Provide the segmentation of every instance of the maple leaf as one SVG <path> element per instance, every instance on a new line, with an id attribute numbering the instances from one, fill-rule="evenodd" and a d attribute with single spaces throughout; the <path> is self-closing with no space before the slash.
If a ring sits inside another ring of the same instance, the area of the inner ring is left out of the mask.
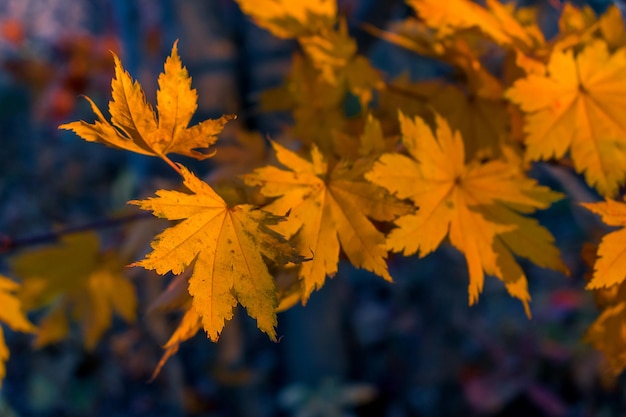
<path id="1" fill-rule="evenodd" d="M 347 121 L 343 104 L 349 91 L 358 98 L 361 106 L 360 110 L 364 112 L 373 96 L 373 90 L 382 87 L 383 83 L 378 73 L 363 56 L 357 55 L 350 59 L 345 65 L 329 69 L 335 78 L 332 82 L 326 79 L 312 61 L 299 54 L 294 54 L 290 73 L 282 86 L 265 91 L 261 98 L 261 106 L 265 111 L 292 110 L 294 123 L 290 133 L 300 141 L 308 145 L 315 144 L 323 152 L 329 154 L 338 153 L 333 140 L 335 133 L 343 129 Z"/>
<path id="2" fill-rule="evenodd" d="M 150 305 L 149 312 L 183 310 L 183 315 L 178 325 L 168 340 L 163 346 L 164 352 L 152 375 L 151 380 L 156 378 L 169 358 L 177 353 L 181 344 L 195 336 L 202 328 L 202 319 L 193 307 L 191 301 L 192 299 L 187 290 L 189 278 L 193 268 L 187 268 L 184 273 L 175 277 L 164 292 Z M 277 313 L 285 310 L 291 307 L 301 300 L 300 282 L 295 274 L 284 273 L 287 271 L 282 268 L 275 278 L 277 285 L 277 292 L 279 303 L 276 309 Z M 294 279 L 290 279 L 293 274 Z"/>
<path id="3" fill-rule="evenodd" d="M 259 132 L 255 132 L 239 130 L 230 140 L 222 141 L 217 147 L 217 151 L 215 157 L 211 160 L 214 166 L 207 181 L 212 184 L 221 182 L 224 183 L 230 183 L 240 175 L 248 172 L 264 163 L 268 152 L 266 141 Z"/>
<path id="4" fill-rule="evenodd" d="M 359 145 L 357 150 L 358 154 L 363 157 L 374 156 L 378 156 L 386 151 L 391 151 L 397 140 L 397 138 L 393 138 L 393 142 L 385 138 L 380 121 L 369 114 L 366 119 L 362 134 L 360 138 Z"/>
<path id="5" fill-rule="evenodd" d="M 363 29 L 372 35 L 406 49 L 414 52 L 419 55 L 436 57 L 444 55 L 445 45 L 442 39 L 438 38 L 434 32 L 422 21 L 413 17 L 409 17 L 401 21 L 390 24 L 390 31 L 383 30 L 373 25 L 366 23 L 363 24 Z"/>
<path id="6" fill-rule="evenodd" d="M 276 310 L 277 301 L 275 284 L 262 257 L 275 260 L 279 263 L 301 262 L 302 259 L 282 236 L 268 228 L 280 222 L 282 218 L 245 204 L 229 208 L 222 198 L 206 183 L 199 179 L 184 167 L 179 165 L 186 186 L 193 194 L 167 190 L 157 190 L 157 197 L 129 202 L 151 212 L 158 217 L 183 221 L 161 233 L 152 244 L 153 250 L 145 259 L 134 264 L 164 274 L 170 271 L 175 274 L 180 274 L 193 263 L 193 272 L 189 281 L 189 292 L 193 298 L 193 308 L 201 317 L 204 328 L 211 340 L 217 340 L 226 320 L 233 317 L 233 308 L 239 303 L 245 307 L 249 315 L 257 320 L 257 326 L 275 340 Z"/>
<path id="7" fill-rule="evenodd" d="M 507 138 L 509 117 L 506 108 L 503 104 L 501 98 L 484 97 L 474 92 L 458 86 L 440 81 L 420 82 L 412 87 L 428 98 L 428 105 L 438 113 L 444 116 L 453 129 L 461 133 L 464 142 L 466 161 L 478 156 L 482 157 L 487 156 L 491 157 L 500 155 L 502 146 Z"/>
<path id="8" fill-rule="evenodd" d="M 187 308 L 179 324 L 168 340 L 163 346 L 165 351 L 154 371 L 151 378 L 153 380 L 158 375 L 169 358 L 177 353 L 181 344 L 195 336 L 199 332 L 203 325 L 202 317 L 197 313 L 194 307 L 190 304 Z"/>
<path id="9" fill-rule="evenodd" d="M 614 5 L 609 5 L 604 14 L 598 17 L 592 8 L 587 5 L 578 7 L 570 3 L 564 3 L 558 23 L 558 32 L 554 38 L 535 53 L 546 57 L 555 50 L 579 49 L 583 46 L 597 39 L 605 41 L 609 46 L 609 50 L 614 50 L 625 45 L 626 37 L 626 32 L 620 10 Z"/>
<path id="10" fill-rule="evenodd" d="M 478 30 L 493 40 L 510 55 L 515 55 L 518 66 L 528 71 L 540 65 L 532 55 L 548 50 L 544 37 L 537 23 L 535 14 L 531 8 L 514 9 L 513 4 L 504 5 L 494 0 L 488 0 L 486 9 L 471 1 L 463 0 L 456 0 L 449 2 L 439 2 L 431 0 L 412 0 L 408 2 L 424 20 L 408 18 L 391 26 L 392 33 L 366 25 L 365 29 L 374 35 L 421 55 L 430 56 L 451 64 L 460 69 L 465 73 L 470 91 L 486 98 L 501 99 L 501 82 L 485 68 L 493 66 L 493 62 L 483 66 L 482 60 L 493 55 L 493 46 L 486 42 L 484 36 L 475 36 Z"/>
<path id="11" fill-rule="evenodd" d="M 337 13 L 337 7 L 336 0 L 236 0 L 243 12 L 252 17 L 257 25 L 266 29 L 276 36 L 282 38 L 292 38 L 309 35 L 316 32 L 321 28 L 330 27 L 334 24 Z"/>
<path id="12" fill-rule="evenodd" d="M 588 329 L 583 339 L 589 343 L 596 349 L 603 353 L 608 362 L 608 366 L 613 375 L 616 376 L 620 374 L 626 366 L 626 302 L 622 301 L 614 305 L 607 307 Z"/>
<path id="13" fill-rule="evenodd" d="M 283 268 L 276 274 L 276 279 L 278 291 L 278 295 L 279 303 L 277 307 L 277 313 L 285 311 L 293 307 L 302 301 L 303 297 L 303 289 L 302 282 L 299 277 L 297 268 Z"/>
<path id="14" fill-rule="evenodd" d="M 626 45 L 626 26 L 620 10 L 614 3 L 607 8 L 607 10 L 601 17 L 598 22 L 603 39 L 604 38 L 611 49 L 616 49 Z"/>
<path id="15" fill-rule="evenodd" d="M 482 98 L 501 101 L 503 89 L 502 82 L 489 71 L 482 61 L 486 53 L 483 49 L 472 37 L 459 35 L 442 39 L 438 39 L 422 22 L 412 18 L 409 18 L 392 27 L 393 32 L 380 30 L 371 26 L 365 27 L 369 32 L 389 42 L 417 53 L 448 63 L 463 72 L 463 87 L 469 96 L 478 96 Z M 400 79 L 390 88 L 405 84 L 404 80 Z M 524 55 L 519 52 L 520 56 Z"/>
<path id="16" fill-rule="evenodd" d="M 0 304 L 3 308 L 0 308 L 0 322 L 5 324 L 15 331 L 26 332 L 35 332 L 35 326 L 28 320 L 23 311 L 20 301 L 15 295 L 19 288 L 19 285 L 7 277 L 0 275 Z M 5 362 L 9 359 L 10 354 L 4 338 L 2 327 L 0 325 L 0 387 L 2 386 L 2 382 L 6 374 Z"/>
<path id="17" fill-rule="evenodd" d="M 380 121 L 371 114 L 369 114 L 357 122 L 357 118 L 352 120 L 355 125 L 358 124 L 355 128 L 361 130 L 360 135 L 351 130 L 347 132 L 333 131 L 333 148 L 337 156 L 342 158 L 346 161 L 356 161 L 360 159 L 366 160 L 374 158 L 387 151 L 393 151 L 398 141 L 398 135 L 387 136 L 383 133 L 383 129 Z"/>
<path id="18" fill-rule="evenodd" d="M 319 71 L 320 78 L 334 88 L 338 85 L 347 85 L 349 91 L 358 97 L 363 108 L 372 100 L 372 88 L 381 88 L 383 84 L 380 76 L 365 58 L 356 54 L 357 50 L 356 41 L 350 37 L 345 20 L 341 20 L 336 28 L 337 5 L 335 0 L 316 0 L 312 1 L 294 0 L 256 0 L 237 0 L 243 12 L 252 17 L 256 24 L 269 30 L 275 35 L 282 38 L 297 38 L 305 54 L 314 68 Z M 339 89 L 342 96 L 346 93 Z"/>
<path id="19" fill-rule="evenodd" d="M 597 251 L 598 257 L 594 265 L 594 272 L 592 278 L 587 285 L 586 289 L 594 289 L 607 288 L 622 283 L 626 278 L 626 204 L 608 199 L 604 202 L 592 203 L 582 203 L 582 205 L 591 211 L 601 216 L 604 223 L 611 226 L 621 226 L 622 228 L 616 231 L 610 232 L 603 237 Z"/>
<path id="20" fill-rule="evenodd" d="M 572 51 L 554 51 L 547 66 L 547 75 L 531 74 L 517 82 L 504 94 L 525 112 L 526 160 L 546 160 L 552 158 L 561 158 L 569 150 L 577 172 L 584 172 L 586 181 L 604 195 L 611 196 L 617 192 L 619 185 L 624 183 L 626 171 L 626 119 L 622 116 L 626 110 L 626 79 L 622 76 L 626 70 L 626 49 L 622 48 L 610 55 L 605 42 L 597 40 L 588 45 L 576 57 Z"/>
<path id="21" fill-rule="evenodd" d="M 501 45 L 511 45 L 518 44 L 530 46 L 536 41 L 526 30 L 511 14 L 506 7 L 496 0 L 487 0 L 487 9 L 484 8 L 469 0 L 450 0 L 446 1 L 430 0 L 407 0 L 408 3 L 426 23 L 430 27 L 438 31 L 439 36 L 444 37 L 463 29 L 477 28 Z"/>
<path id="22" fill-rule="evenodd" d="M 558 23 L 559 33 L 560 36 L 566 35 L 572 33 L 580 32 L 584 31 L 596 23 L 596 16 L 594 11 L 590 6 L 586 5 L 584 7 L 580 8 L 570 3 L 564 3 Z"/>
<path id="23" fill-rule="evenodd" d="M 290 170 L 285 170 L 272 166 L 261 167 L 243 178 L 248 185 L 258 185 L 263 196 L 278 198 L 263 208 L 275 214 L 289 213 L 288 220 L 274 228 L 289 238 L 297 234 L 297 245 L 302 254 L 310 253 L 313 259 L 302 265 L 299 274 L 304 283 L 303 301 L 307 300 L 313 290 L 322 286 L 327 275 L 332 276 L 337 272 L 340 247 L 354 266 L 371 271 L 389 281 L 393 280 L 387 271 L 385 241 L 384 234 L 377 230 L 369 218 L 384 221 L 391 221 L 398 215 L 407 212 L 407 208 L 390 197 L 383 189 L 363 180 L 363 168 L 369 166 L 365 159 L 360 162 L 329 164 L 317 147 L 312 146 L 310 162 L 277 143 L 272 142 L 278 161 Z"/>
<path id="24" fill-rule="evenodd" d="M 292 135 L 306 144 L 316 143 L 322 150 L 330 152 L 333 144 L 324 142 L 332 137 L 332 131 L 340 130 L 345 122 L 345 116 L 340 108 L 345 96 L 345 90 L 324 80 L 310 62 L 301 55 L 295 54 L 292 61 L 292 68 L 283 86 L 264 92 L 261 101 L 262 109 L 267 110 L 292 110 L 295 124 L 292 128 Z"/>
<path id="25" fill-rule="evenodd" d="M 409 255 L 417 252 L 421 258 L 435 250 L 447 234 L 451 243 L 465 255 L 469 271 L 469 304 L 474 304 L 482 290 L 485 272 L 502 279 L 511 295 L 520 299 L 529 315 L 526 277 L 513 255 L 525 257 L 539 265 L 565 271 L 550 233 L 533 219 L 525 217 L 519 213 L 530 213 L 539 208 L 546 208 L 561 196 L 523 176 L 518 164 L 503 159 L 482 163 L 474 161 L 466 164 L 463 143 L 460 134 L 451 130 L 447 122 L 436 114 L 436 137 L 425 122 L 418 117 L 411 119 L 400 114 L 402 140 L 410 156 L 399 154 L 383 154 L 365 178 L 384 187 L 399 198 L 412 200 L 419 209 L 417 213 L 400 217 L 395 223 L 398 227 L 389 234 L 387 244 L 389 249 Z"/>
<path id="26" fill-rule="evenodd" d="M 350 92 L 358 97 L 362 108 L 365 108 L 372 98 L 372 89 L 382 89 L 383 83 L 379 74 L 371 65 L 368 59 L 356 54 L 357 48 L 356 41 L 349 36 L 346 23 L 343 19 L 339 25 L 338 29 L 328 28 L 321 30 L 319 34 L 297 38 L 303 50 L 312 63 L 313 67 L 320 71 L 321 78 L 332 85 L 337 86 L 345 85 Z"/>
<path id="27" fill-rule="evenodd" d="M 181 344 L 195 336 L 202 328 L 202 320 L 195 310 L 192 305 L 192 299 L 188 291 L 189 279 L 193 268 L 187 268 L 183 273 L 177 276 L 169 283 L 167 287 L 150 305 L 148 309 L 148 313 L 161 312 L 166 312 L 179 310 L 185 311 L 178 325 L 166 343 L 162 346 L 165 351 L 152 374 L 151 381 L 156 378 L 169 358 L 176 354 Z"/>
<path id="28" fill-rule="evenodd" d="M 344 69 L 355 55 L 357 50 L 356 41 L 349 36 L 346 23 L 342 20 L 337 31 L 331 28 L 324 30 L 319 34 L 298 38 L 299 42 L 304 52 L 311 60 L 315 68 L 319 69 L 323 78 L 332 84 L 338 84 L 338 69 Z"/>
<path id="29" fill-rule="evenodd" d="M 373 97 L 373 90 L 379 90 L 383 88 L 384 83 L 379 73 L 370 63 L 368 59 L 361 55 L 356 55 L 348 63 L 342 72 L 348 91 L 359 99 L 361 111 L 366 110 Z"/>
<path id="30" fill-rule="evenodd" d="M 34 346 L 40 347 L 63 339 L 69 331 L 68 316 L 80 321 L 84 344 L 87 349 L 93 349 L 105 331 L 111 326 L 113 313 L 117 313 L 127 322 L 134 322 L 136 315 L 137 302 L 133 285 L 122 275 L 123 263 L 110 253 L 101 253 L 98 236 L 91 232 L 62 236 L 59 245 L 32 250 L 17 255 L 10 260 L 10 264 L 15 274 L 22 278 L 23 282 L 19 296 L 25 309 L 29 311 L 42 308 L 49 308 L 47 314 L 39 325 Z"/>
<path id="31" fill-rule="evenodd" d="M 616 285 L 606 288 L 600 288 L 592 290 L 594 302 L 598 309 L 603 310 L 607 307 L 615 304 L 621 300 L 626 300 L 626 286 L 623 281 L 622 284 Z M 598 251 L 598 244 L 586 242 L 582 246 L 580 256 L 586 268 L 586 270 L 583 277 L 587 283 L 593 278 L 593 274 L 594 266 L 598 258 L 597 249 Z"/>
<path id="32" fill-rule="evenodd" d="M 583 248 L 582 256 L 586 264 L 593 267 L 593 273 L 585 276 L 588 281 L 586 288 L 593 291 L 595 302 L 603 311 L 586 332 L 584 340 L 602 353 L 607 360 L 608 368 L 613 376 L 618 376 L 626 366 L 626 300 L 626 204 L 608 199 L 603 202 L 581 204 L 587 209 L 601 216 L 604 223 L 610 226 L 622 227 L 605 235 L 597 248 L 590 244 Z"/>
<path id="33" fill-rule="evenodd" d="M 90 142 L 99 142 L 111 147 L 127 150 L 141 154 L 160 157 L 173 166 L 166 155 L 170 153 L 176 153 L 202 160 L 213 156 L 213 152 L 204 153 L 194 149 L 207 148 L 214 143 L 225 124 L 236 116 L 225 115 L 218 119 L 209 119 L 188 128 L 190 121 L 197 108 L 197 91 L 191 88 L 191 81 L 186 68 L 182 65 L 175 42 L 158 80 L 157 102 L 158 120 L 152 107 L 146 100 L 142 87 L 123 68 L 120 60 L 114 53 L 115 69 L 115 77 L 112 82 L 112 99 L 109 103 L 112 124 L 107 121 L 100 110 L 92 100 L 86 97 L 98 119 L 92 124 L 82 121 L 63 124 L 59 128 L 73 131 L 83 139 Z"/>

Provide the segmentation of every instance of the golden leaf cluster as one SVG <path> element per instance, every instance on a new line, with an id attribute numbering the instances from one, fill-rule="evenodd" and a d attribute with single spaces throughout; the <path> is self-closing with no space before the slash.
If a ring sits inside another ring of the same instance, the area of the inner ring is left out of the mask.
<path id="1" fill-rule="evenodd" d="M 236 0 L 253 22 L 280 38 L 296 40 L 298 47 L 283 85 L 265 92 L 260 103 L 264 111 L 289 110 L 295 122 L 280 140 L 271 140 L 271 156 L 260 136 L 241 134 L 238 147 L 223 147 L 224 155 L 217 158 L 219 187 L 213 186 L 167 155 L 176 154 L 203 160 L 215 155 L 214 143 L 233 114 L 188 126 L 197 108 L 197 94 L 175 44 L 159 78 L 155 109 L 147 100 L 140 84 L 127 73 L 116 55 L 109 121 L 90 98 L 95 122 L 75 121 L 61 126 L 88 141 L 163 159 L 182 177 L 183 190 L 159 190 L 154 197 L 129 202 L 173 223 L 152 241 L 152 252 L 133 264 L 159 273 L 189 274 L 176 285 L 185 286 L 186 299 L 173 305 L 185 313 L 170 339 L 159 367 L 201 328 L 216 341 L 237 305 L 242 305 L 264 333 L 276 340 L 277 312 L 299 302 L 304 303 L 337 272 L 341 259 L 393 282 L 387 261 L 390 252 L 424 257 L 447 242 L 463 254 L 467 264 L 469 305 L 478 302 L 486 275 L 498 278 L 511 296 L 520 300 L 528 317 L 531 313 L 527 276 L 517 259 L 524 258 L 538 266 L 568 273 L 552 236 L 532 215 L 564 197 L 527 175 L 532 162 L 560 164 L 580 174 L 607 201 L 585 205 L 611 226 L 626 226 L 626 204 L 614 201 L 626 179 L 626 37 L 623 19 L 615 6 L 599 17 L 587 8 L 564 5 L 557 35 L 549 40 L 541 33 L 535 8 L 519 8 L 489 0 L 484 7 L 470 0 L 406 0 L 416 14 L 384 30 L 366 24 L 365 29 L 384 40 L 450 66 L 450 73 L 439 78 L 415 81 L 405 76 L 386 81 L 359 49 L 334 0 Z M 23 281 L 20 291 L 11 281 L 0 281 L 1 294 L 14 307 L 2 321 L 20 331 L 34 330 L 18 310 L 49 309 L 39 326 L 36 344 L 41 345 L 66 337 L 69 318 L 80 321 L 85 345 L 92 348 L 111 322 L 112 312 L 132 322 L 136 303 L 130 283 L 119 274 L 120 261 L 102 251 L 94 234 L 63 238 L 60 246 L 18 255 L 12 262 L 14 274 Z M 622 228 L 603 237 L 589 289 L 620 286 L 626 279 L 626 238 Z M 618 372 L 626 365 L 623 355 L 625 341 L 613 335 L 626 324 L 626 299 L 617 299 L 590 329 L 588 339 L 607 355 Z M 9 354 L 0 343 L 0 364 Z M 288 283 L 278 283 L 278 276 L 291 277 Z M 243 173 L 239 181 L 224 176 Z"/>

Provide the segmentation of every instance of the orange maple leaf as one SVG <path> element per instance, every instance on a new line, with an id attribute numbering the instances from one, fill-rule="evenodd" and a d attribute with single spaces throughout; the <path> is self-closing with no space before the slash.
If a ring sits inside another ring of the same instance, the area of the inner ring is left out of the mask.
<path id="1" fill-rule="evenodd" d="M 320 28 L 332 26 L 336 20 L 337 10 L 336 0 L 236 0 L 243 12 L 247 15 L 252 17 L 257 25 L 266 29 L 276 36 L 282 38 L 293 38 L 317 32 Z"/>
<path id="2" fill-rule="evenodd" d="M 165 351 L 154 371 L 151 379 L 154 379 L 158 375 L 169 358 L 177 353 L 181 344 L 195 336 L 199 332 L 203 325 L 202 317 L 197 313 L 195 308 L 191 305 L 189 305 L 177 327 L 163 347 Z"/>
<path id="3" fill-rule="evenodd" d="M 357 50 L 356 41 L 349 35 L 346 22 L 342 20 L 337 29 L 331 27 L 323 29 L 317 34 L 298 38 L 299 43 L 312 64 L 320 73 L 321 78 L 334 86 L 340 86 L 345 85 L 349 91 L 359 98 L 362 108 L 365 108 L 372 98 L 372 88 L 380 89 L 384 85 L 378 73 L 366 58 L 356 54 Z"/>
<path id="4" fill-rule="evenodd" d="M 599 19 L 598 23 L 602 36 L 607 42 L 610 48 L 615 49 L 626 46 L 626 28 L 624 23 L 624 19 L 620 10 L 615 4 L 612 4 Z"/>
<path id="5" fill-rule="evenodd" d="M 475 161 L 466 164 L 463 141 L 459 133 L 451 130 L 447 122 L 440 115 L 436 116 L 436 137 L 425 122 L 418 117 L 411 119 L 400 114 L 402 140 L 410 156 L 399 154 L 384 154 L 365 177 L 399 197 L 411 199 L 419 209 L 417 213 L 401 217 L 395 222 L 398 227 L 389 234 L 387 244 L 388 249 L 409 255 L 417 252 L 422 257 L 435 250 L 447 234 L 452 244 L 466 256 L 469 270 L 469 303 L 474 305 L 483 287 L 484 273 L 494 275 L 504 282 L 510 294 L 520 299 L 529 315 L 526 276 L 512 255 L 524 256 L 539 265 L 565 271 L 551 234 L 533 219 L 525 217 L 519 213 L 531 213 L 539 208 L 546 208 L 561 196 L 545 187 L 538 186 L 535 181 L 523 176 L 518 164 L 503 160 L 482 163 Z"/>
<path id="6" fill-rule="evenodd" d="M 611 50 L 617 49 L 626 45 L 626 31 L 621 13 L 618 7 L 614 4 L 610 5 L 606 10 L 602 16 L 597 16 L 592 7 L 586 5 L 582 7 L 578 7 L 570 3 L 564 3 L 558 24 L 559 32 L 551 42 L 554 46 L 554 49 L 562 50 L 583 45 L 594 39 L 600 38 L 607 42 Z"/>
<path id="7" fill-rule="evenodd" d="M 14 331 L 27 332 L 35 332 L 35 326 L 28 320 L 23 311 L 20 301 L 16 296 L 16 293 L 19 289 L 19 285 L 7 277 L 0 275 L 0 304 L 3 308 L 0 308 L 0 322 L 6 324 Z M 10 354 L 4 338 L 2 327 L 0 325 L 0 387 L 2 386 L 2 382 L 6 374 L 5 362 L 9 359 Z"/>
<path id="8" fill-rule="evenodd" d="M 331 144 L 322 142 L 332 137 L 332 132 L 342 128 L 346 118 L 340 108 L 346 92 L 344 89 L 330 83 L 319 76 L 318 72 L 306 58 L 299 54 L 294 54 L 292 62 L 292 68 L 283 85 L 277 88 L 265 91 L 262 96 L 262 108 L 269 111 L 280 110 L 293 110 L 294 124 L 292 128 L 292 135 L 306 144 L 316 143 L 323 150 L 332 150 Z"/>
<path id="9" fill-rule="evenodd" d="M 337 0 L 253 0 L 236 0 L 244 13 L 252 17 L 257 25 L 268 30 L 276 36 L 283 38 L 296 38 L 313 67 L 319 72 L 320 79 L 329 84 L 343 97 L 345 93 L 341 88 L 337 89 L 336 86 L 347 86 L 350 92 L 357 96 L 363 108 L 372 100 L 372 89 L 381 88 L 383 84 L 379 74 L 363 56 L 357 55 L 356 41 L 350 37 L 345 20 L 341 20 L 337 26 Z"/>
<path id="10" fill-rule="evenodd" d="M 466 160 L 470 160 L 476 157 L 494 157 L 500 155 L 502 146 L 507 141 L 509 117 L 506 107 L 502 105 L 501 90 L 497 98 L 483 96 L 467 87 L 459 86 L 438 80 L 415 83 L 401 82 L 400 86 L 408 92 L 418 92 L 426 101 L 421 113 L 427 108 L 433 109 L 444 117 L 454 130 L 459 130 L 463 138 Z"/>
<path id="11" fill-rule="evenodd" d="M 40 347 L 57 342 L 65 337 L 69 331 L 68 316 L 80 321 L 84 344 L 87 349 L 93 349 L 105 331 L 111 326 L 113 313 L 118 313 L 126 322 L 133 322 L 136 317 L 137 302 L 134 288 L 131 282 L 123 275 L 123 262 L 110 254 L 101 252 L 98 236 L 91 232 L 63 236 L 59 245 L 40 248 L 17 255 L 10 260 L 10 264 L 15 274 L 23 279 L 19 296 L 24 308 L 29 311 L 47 308 L 47 314 L 39 324 L 34 346 Z"/>
<path id="12" fill-rule="evenodd" d="M 586 181 L 604 195 L 613 196 L 626 177 L 626 118 L 622 117 L 626 110 L 626 79 L 623 75 L 626 71 L 626 49 L 622 48 L 610 55 L 605 41 L 597 40 L 587 45 L 576 57 L 572 51 L 554 51 L 547 66 L 547 75 L 533 74 L 517 81 L 506 93 L 506 97 L 520 106 L 525 113 L 526 160 L 543 160 L 562 157 L 569 150 L 577 172 L 584 172 Z"/>
<path id="13" fill-rule="evenodd" d="M 616 376 L 620 374 L 626 366 L 626 302 L 622 301 L 614 305 L 607 307 L 588 329 L 585 335 L 584 340 L 589 343 L 596 349 L 603 353 L 608 363 L 608 367 L 613 375 Z"/>
<path id="14" fill-rule="evenodd" d="M 162 356 L 153 373 L 151 379 L 154 380 L 158 375 L 169 358 L 177 353 L 181 344 L 193 337 L 202 329 L 202 319 L 198 314 L 192 304 L 192 298 L 188 292 L 189 278 L 192 272 L 192 268 L 188 268 L 185 272 L 177 276 L 169 283 L 167 287 L 150 305 L 148 309 L 148 313 L 161 312 L 167 312 L 180 310 L 184 313 L 178 325 L 166 343 L 162 346 L 165 351 Z"/>
<path id="15" fill-rule="evenodd" d="M 167 190 L 157 190 L 157 197 L 129 202 L 152 212 L 157 217 L 183 221 L 161 233 L 152 244 L 153 250 L 144 260 L 132 264 L 164 274 L 170 271 L 175 274 L 180 274 L 193 263 L 193 272 L 189 280 L 189 293 L 193 296 L 192 305 L 199 316 L 210 339 L 216 341 L 226 321 L 233 317 L 233 308 L 239 303 L 245 307 L 249 315 L 257 320 L 257 326 L 275 340 L 277 296 L 275 283 L 262 256 L 275 260 L 279 263 L 298 262 L 302 259 L 282 236 L 268 228 L 280 222 L 282 218 L 245 204 L 228 207 L 222 198 L 206 183 L 195 176 L 183 166 L 179 165 L 186 186 L 193 194 Z"/>
<path id="16" fill-rule="evenodd" d="M 214 143 L 226 123 L 236 116 L 225 115 L 215 120 L 206 120 L 191 127 L 187 127 L 197 108 L 197 91 L 191 88 L 191 80 L 179 57 L 176 42 L 173 46 L 171 54 L 167 59 L 158 80 L 157 102 L 158 120 L 152 106 L 147 102 L 141 85 L 132 79 L 129 73 L 125 71 L 118 57 L 113 53 L 116 77 L 112 81 L 113 100 L 108 103 L 112 124 L 107 121 L 100 110 L 92 100 L 86 97 L 98 119 L 92 124 L 82 121 L 63 124 L 59 128 L 73 131 L 86 141 L 99 142 L 112 147 L 147 155 L 160 157 L 177 169 L 175 165 L 166 157 L 167 153 L 175 153 L 199 159 L 205 159 L 213 156 L 214 152 L 203 153 L 194 149 L 207 148 Z"/>
<path id="17" fill-rule="evenodd" d="M 370 165 L 365 159 L 359 162 L 330 164 L 314 145 L 311 152 L 311 162 L 277 143 L 272 142 L 277 158 L 289 171 L 270 166 L 259 168 L 243 178 L 248 185 L 259 185 L 262 195 L 277 198 L 264 208 L 275 214 L 289 214 L 287 221 L 276 226 L 276 230 L 288 237 L 296 235 L 298 248 L 304 254 L 311 254 L 312 260 L 303 264 L 299 273 L 304 282 L 304 302 L 312 291 L 322 286 L 327 275 L 332 276 L 337 272 L 340 246 L 354 266 L 369 270 L 388 280 L 393 280 L 387 271 L 385 240 L 384 234 L 376 229 L 369 218 L 386 221 L 393 220 L 396 216 L 407 212 L 407 208 L 390 197 L 383 189 L 363 180 L 363 168 Z"/>
<path id="18" fill-rule="evenodd" d="M 621 226 L 621 229 L 609 233 L 604 236 L 598 248 L 598 258 L 594 265 L 594 273 L 586 288 L 591 289 L 607 288 L 622 283 L 626 278 L 626 204 L 608 199 L 604 202 L 592 203 L 583 203 L 582 205 L 591 211 L 601 216 L 604 223 L 611 226 Z"/>
<path id="19" fill-rule="evenodd" d="M 469 0 L 449 0 L 445 1 L 433 0 L 407 0 L 408 3 L 426 23 L 430 27 L 437 30 L 439 36 L 443 37 L 448 36 L 459 30 L 477 28 L 501 45 L 511 45 L 520 44 L 524 46 L 530 46 L 537 40 L 512 15 L 498 0 L 487 0 L 487 9 Z"/>
<path id="20" fill-rule="evenodd" d="M 604 355 L 607 360 L 608 368 L 614 376 L 619 375 L 626 366 L 626 300 L 626 235 L 626 204 L 609 199 L 603 202 L 581 204 L 587 209 L 601 216 L 604 223 L 610 226 L 622 227 L 604 236 L 595 252 L 597 256 L 593 260 L 594 270 L 586 288 L 594 291 L 596 302 L 605 309 L 589 328 L 585 335 L 585 341 L 591 344 Z M 588 251 L 583 253 L 583 257 L 592 258 Z"/>

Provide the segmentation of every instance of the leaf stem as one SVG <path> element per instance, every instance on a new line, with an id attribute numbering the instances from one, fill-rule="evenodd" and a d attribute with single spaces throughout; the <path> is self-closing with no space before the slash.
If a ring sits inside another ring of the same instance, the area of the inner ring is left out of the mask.
<path id="1" fill-rule="evenodd" d="M 184 178 L 183 174 L 179 167 L 171 160 L 164 154 L 160 155 L 159 155 L 165 162 L 177 172 L 180 176 Z"/>
<path id="2" fill-rule="evenodd" d="M 386 82 L 385 85 L 388 91 L 407 97 L 408 97 L 421 102 L 428 102 L 429 98 L 426 96 L 418 93 L 408 88 L 396 85 Z"/>
<path id="3" fill-rule="evenodd" d="M 96 230 L 114 227 L 135 221 L 153 218 L 152 213 L 141 212 L 114 218 L 108 218 L 77 226 L 70 226 L 56 231 L 20 238 L 12 238 L 8 236 L 0 234 L 0 254 L 10 253 L 24 247 L 32 246 L 40 244 L 56 242 L 61 237 L 65 235 L 91 230 Z"/>

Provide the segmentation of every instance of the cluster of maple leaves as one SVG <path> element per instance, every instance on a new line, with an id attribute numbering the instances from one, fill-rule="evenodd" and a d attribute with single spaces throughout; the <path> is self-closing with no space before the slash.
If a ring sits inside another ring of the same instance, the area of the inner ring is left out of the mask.
<path id="1" fill-rule="evenodd" d="M 197 107 L 197 94 L 174 46 L 158 80 L 156 110 L 149 104 L 139 83 L 126 72 L 116 55 L 109 122 L 94 102 L 88 99 L 97 119 L 92 123 L 81 121 L 61 125 L 86 140 L 162 159 L 182 177 L 184 190 L 158 190 L 155 197 L 129 202 L 175 223 L 153 239 L 151 253 L 131 265 L 178 276 L 169 287 L 182 288 L 171 307 L 185 310 L 180 324 L 167 343 L 161 365 L 181 344 L 203 328 L 211 340 L 217 340 L 234 307 L 241 303 L 263 332 L 276 339 L 277 312 L 306 300 L 335 273 L 341 257 L 392 282 L 387 263 L 388 252 L 424 257 L 447 241 L 465 256 L 469 274 L 469 305 L 477 303 L 486 274 L 501 279 L 510 295 L 520 300 L 530 318 L 530 298 L 526 277 L 516 258 L 525 258 L 538 266 L 568 273 L 550 232 L 529 215 L 564 197 L 526 175 L 532 161 L 549 161 L 573 168 L 607 201 L 583 204 L 610 226 L 626 226 L 626 204 L 615 200 L 626 177 L 626 29 L 617 7 L 597 17 L 590 9 L 563 5 L 558 35 L 548 41 L 540 31 L 534 8 L 519 8 L 487 0 L 485 8 L 467 0 L 406 0 L 417 15 L 394 25 L 389 32 L 368 25 L 365 29 L 385 40 L 450 65 L 452 77 L 416 83 L 405 78 L 386 80 L 358 50 L 333 0 L 237 0 L 244 13 L 277 37 L 296 40 L 300 46 L 283 86 L 265 92 L 260 103 L 265 111 L 289 110 L 294 123 L 280 140 L 271 141 L 272 154 L 267 158 L 260 138 L 241 133 L 242 151 L 261 155 L 246 159 L 246 174 L 213 186 L 167 156 L 174 153 L 202 160 L 214 156 L 217 137 L 233 115 L 188 126 Z M 123 263 L 115 253 L 102 252 L 94 232 L 67 236 L 56 246 L 18 254 L 10 263 L 22 286 L 7 278 L 0 279 L 0 320 L 15 330 L 38 333 L 34 344 L 41 346 L 67 337 L 70 319 L 82 322 L 85 347 L 94 347 L 116 313 L 129 322 L 135 319 L 136 300 L 133 288 L 122 272 Z M 626 296 L 626 228 L 606 234 L 599 246 L 589 289 L 612 292 L 601 315 L 588 331 L 587 339 L 606 355 L 615 375 L 626 366 Z M 48 309 L 37 328 L 28 321 L 22 311 Z M 351 96 L 359 102 L 358 114 L 347 115 L 343 104 Z M 0 336 L 0 366 L 8 359 L 8 350 Z M 77 260 L 71 253 L 79 247 L 83 256 Z"/>

